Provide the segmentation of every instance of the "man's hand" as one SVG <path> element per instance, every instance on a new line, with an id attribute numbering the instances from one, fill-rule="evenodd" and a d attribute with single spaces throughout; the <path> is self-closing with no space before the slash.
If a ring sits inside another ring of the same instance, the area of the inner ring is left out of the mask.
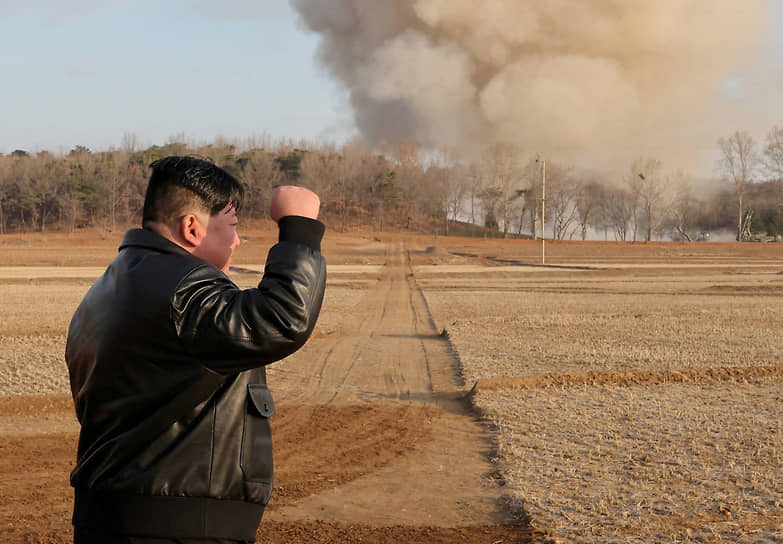
<path id="1" fill-rule="evenodd" d="M 281 186 L 276 188 L 271 198 L 270 211 L 270 216 L 277 223 L 282 217 L 289 216 L 300 216 L 317 220 L 320 206 L 320 199 L 315 193 L 305 188 L 296 186 Z"/>

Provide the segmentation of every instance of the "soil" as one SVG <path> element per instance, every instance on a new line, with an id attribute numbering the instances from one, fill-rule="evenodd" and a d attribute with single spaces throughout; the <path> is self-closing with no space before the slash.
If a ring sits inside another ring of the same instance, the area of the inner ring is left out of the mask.
<path id="1" fill-rule="evenodd" d="M 523 512 L 512 510 L 503 492 L 503 481 L 493 462 L 496 446 L 493 436 L 474 411 L 448 338 L 436 330 L 422 295 L 411 278 L 407 251 L 401 241 L 375 245 L 374 261 L 385 266 L 352 313 L 343 317 L 337 330 L 315 336 L 300 352 L 270 369 L 270 385 L 277 398 L 277 415 L 272 419 L 275 438 L 276 489 L 258 533 L 258 542 L 396 542 L 444 542 L 492 543 L 531 542 L 543 539 L 529 528 Z M 71 541 L 70 517 L 72 492 L 67 479 L 75 457 L 78 429 L 68 395 L 0 397 L 0 543 L 63 543 Z"/>
<path id="2" fill-rule="evenodd" d="M 781 273 L 782 244 L 636 244 L 547 242 L 547 267 L 541 266 L 541 243 L 416 236 L 369 235 L 343 236 L 329 233 L 323 245 L 329 264 L 358 267 L 355 277 L 341 277 L 342 289 L 359 289 L 362 298 L 328 328 L 318 330 L 299 353 L 269 368 L 270 385 L 276 397 L 277 413 L 274 418 L 276 489 L 258 533 L 258 542 L 354 542 L 501 543 L 546 542 L 547 537 L 532 530 L 527 515 L 508 491 L 498 463 L 498 437 L 473 405 L 474 393 L 561 387 L 568 385 L 716 381 L 739 382 L 751 378 L 780 375 L 780 366 L 758 366 L 740 371 L 718 368 L 707 373 L 667 372 L 632 373 L 608 372 L 488 379 L 466 384 L 461 378 L 461 367 L 446 330 L 438 330 L 412 273 L 411 265 L 434 277 L 448 272 L 449 265 L 461 265 L 463 282 L 469 265 L 476 265 L 476 278 L 485 277 L 485 267 L 511 267 L 532 274 L 545 271 L 566 275 L 600 270 L 601 277 L 624 276 L 642 279 L 648 275 L 665 276 L 690 266 L 697 275 L 709 268 L 724 275 L 738 268 Z M 68 394 L 29 395 L 31 390 L 17 396 L 0 396 L 0 544 L 71 542 L 70 518 L 72 495 L 67 478 L 74 461 L 79 429 Z M 62 282 L 63 276 L 51 277 L 52 267 L 70 266 L 68 278 L 82 289 L 115 255 L 118 239 L 71 236 L 20 236 L 1 239 L 2 263 L 29 269 L 7 269 L 4 284 Z M 242 266 L 262 262 L 273 237 L 267 232 L 253 233 L 237 252 L 238 276 Z"/>

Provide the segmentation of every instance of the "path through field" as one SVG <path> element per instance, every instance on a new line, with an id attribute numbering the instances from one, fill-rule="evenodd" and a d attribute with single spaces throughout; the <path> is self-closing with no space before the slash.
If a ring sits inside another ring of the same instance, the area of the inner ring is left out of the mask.
<path id="1" fill-rule="evenodd" d="M 482 426 L 464 398 L 467 389 L 459 380 L 456 359 L 447 340 L 435 329 L 422 295 L 411 276 L 403 242 L 391 242 L 379 276 L 350 313 L 341 317 L 337 330 L 315 335 L 302 351 L 269 369 L 269 383 L 276 397 L 277 413 L 273 419 L 275 438 L 276 490 L 258 534 L 259 542 L 530 542 L 530 530 L 514 520 L 504 504 L 501 483 L 490 460 L 495 446 L 490 432 Z M 32 400 L 29 396 L 0 399 L 0 471 L 11 476 L 0 483 L 0 539 L 4 542 L 68 542 L 71 493 L 67 483 L 77 437 L 68 396 L 53 395 Z"/>
<path id="2" fill-rule="evenodd" d="M 401 243 L 391 244 L 379 281 L 367 292 L 351 314 L 343 317 L 338 331 L 310 342 L 300 353 L 270 371 L 270 387 L 282 397 L 281 402 L 315 414 L 351 414 L 355 425 L 372 425 L 363 423 L 363 413 L 372 407 L 373 417 L 383 419 L 377 427 L 398 426 L 397 436 L 390 436 L 389 449 L 396 457 L 356 479 L 271 511 L 268 516 L 269 521 L 284 521 L 324 519 L 346 523 L 391 526 L 481 527 L 488 532 L 491 525 L 507 525 L 513 522 L 501 502 L 501 487 L 492 477 L 494 468 L 489 461 L 493 446 L 492 438 L 476 419 L 464 399 L 465 389 L 458 379 L 456 361 L 449 344 L 435 328 L 422 295 L 409 273 L 406 253 Z M 320 453 L 317 447 L 312 451 L 315 463 Z M 508 538 L 507 528 L 497 528 Z"/>

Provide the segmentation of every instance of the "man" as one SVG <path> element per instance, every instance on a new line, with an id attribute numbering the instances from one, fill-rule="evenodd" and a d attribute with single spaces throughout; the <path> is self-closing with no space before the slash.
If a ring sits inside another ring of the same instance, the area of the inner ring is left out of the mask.
<path id="1" fill-rule="evenodd" d="M 237 180 L 210 162 L 191 157 L 167 157 L 154 163 L 145 198 L 142 228 L 127 231 L 117 257 L 85 295 L 69 326 L 66 355 L 76 412 L 81 425 L 76 464 L 70 478 L 76 493 L 73 516 L 75 543 L 252 542 L 273 487 L 270 418 L 275 412 L 263 367 L 294 352 L 305 343 L 315 324 L 323 299 L 326 269 L 319 245 L 325 228 L 317 219 L 320 202 L 315 194 L 301 187 L 279 187 L 273 195 L 269 213 L 279 226 L 279 242 L 269 251 L 264 274 L 257 288 L 240 290 L 227 276 L 232 254 L 240 242 L 235 229 L 244 191 Z"/>

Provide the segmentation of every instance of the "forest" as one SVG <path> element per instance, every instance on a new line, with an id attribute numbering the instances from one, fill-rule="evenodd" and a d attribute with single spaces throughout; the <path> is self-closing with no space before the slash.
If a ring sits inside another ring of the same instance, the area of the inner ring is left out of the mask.
<path id="1" fill-rule="evenodd" d="M 109 233 L 139 224 L 150 162 L 167 155 L 186 154 L 207 158 L 242 180 L 246 188 L 242 220 L 267 220 L 268 201 L 274 187 L 283 184 L 307 185 L 322 197 L 322 217 L 328 228 L 340 231 L 367 229 L 378 231 L 401 229 L 447 235 L 451 234 L 579 240 L 592 239 L 626 241 L 734 239 L 738 241 L 779 241 L 783 232 L 783 128 L 774 127 L 761 144 L 741 130 L 715 142 L 720 159 L 707 189 L 683 172 L 671 172 L 655 157 L 640 157 L 629 164 L 625 174 L 616 178 L 524 153 L 511 144 L 489 144 L 475 159 L 466 162 L 452 150 L 422 152 L 411 143 L 383 144 L 371 150 L 357 141 L 339 145 L 252 138 L 238 143 L 220 139 L 207 144 L 186 143 L 184 137 L 170 139 L 168 143 L 140 149 L 133 135 L 125 134 L 121 148 L 95 152 L 78 145 L 66 153 L 34 152 L 18 149 L 0 157 L 0 236 L 5 233 L 96 228 Z"/>

